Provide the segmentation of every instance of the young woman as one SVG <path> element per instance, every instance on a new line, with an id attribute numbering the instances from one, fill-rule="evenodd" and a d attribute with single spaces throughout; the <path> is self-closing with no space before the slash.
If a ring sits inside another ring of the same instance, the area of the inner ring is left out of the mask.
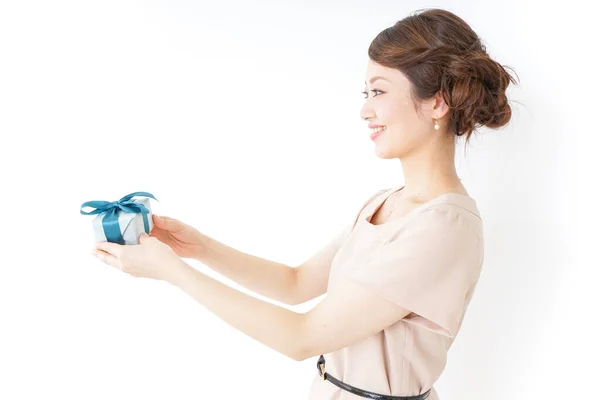
<path id="1" fill-rule="evenodd" d="M 181 288 L 229 324 L 275 350 L 296 360 L 319 356 L 309 399 L 315 400 L 368 398 L 389 399 L 439 399 L 433 386 L 445 367 L 447 353 L 459 330 L 478 281 L 484 257 L 483 224 L 475 201 L 468 193 L 454 169 L 455 140 L 481 126 L 497 128 L 509 123 L 511 112 L 505 92 L 513 78 L 489 56 L 477 35 L 463 20 L 448 11 L 433 9 L 411 15 L 378 34 L 368 49 L 365 102 L 360 114 L 371 129 L 377 155 L 383 159 L 399 158 L 404 174 L 404 186 L 381 190 L 371 196 L 353 218 L 353 223 L 341 230 L 330 243 L 297 268 L 245 254 L 215 240 L 174 218 L 153 216 L 154 227 L 149 237 L 144 234 L 137 246 L 123 246 L 112 243 L 98 243 L 96 256 L 134 276 L 164 279 Z M 300 314 L 247 295 L 206 276 L 180 260 L 191 257 L 253 291 L 293 306 L 327 293 L 323 300 L 311 311 Z"/>

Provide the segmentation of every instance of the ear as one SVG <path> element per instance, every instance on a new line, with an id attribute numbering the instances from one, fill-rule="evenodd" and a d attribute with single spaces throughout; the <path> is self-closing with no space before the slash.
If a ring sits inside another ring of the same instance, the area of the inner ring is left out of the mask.
<path id="1" fill-rule="evenodd" d="M 443 118 L 449 111 L 449 107 L 445 101 L 441 92 L 442 91 L 438 91 L 433 97 L 432 106 L 432 113 L 431 117 L 438 120 Z"/>

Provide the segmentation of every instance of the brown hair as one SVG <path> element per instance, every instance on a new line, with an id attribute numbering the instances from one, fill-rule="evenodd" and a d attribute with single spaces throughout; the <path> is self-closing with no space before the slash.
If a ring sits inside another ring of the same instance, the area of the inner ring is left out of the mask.
<path id="1" fill-rule="evenodd" d="M 516 84 L 515 79 L 498 63 L 490 58 L 481 40 L 465 21 L 449 11 L 438 9 L 426 9 L 417 11 L 379 33 L 371 43 L 368 50 L 368 56 L 374 62 L 383 66 L 400 70 L 411 83 L 411 93 L 413 101 L 431 99 L 439 90 L 449 108 L 449 131 L 458 136 L 466 135 L 466 142 L 477 127 L 484 126 L 498 128 L 508 123 L 512 113 L 505 92 L 510 82 Z"/>

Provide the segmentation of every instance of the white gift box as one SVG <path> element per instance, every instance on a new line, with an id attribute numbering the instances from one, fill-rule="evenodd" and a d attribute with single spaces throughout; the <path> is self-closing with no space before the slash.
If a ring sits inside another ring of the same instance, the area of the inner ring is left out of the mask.
<path id="1" fill-rule="evenodd" d="M 140 213 L 129 213 L 119 209 L 118 214 L 118 222 L 123 240 L 125 245 L 139 244 L 139 236 L 145 231 L 144 224 L 144 215 Z M 96 241 L 107 241 L 102 223 L 103 218 L 108 214 L 105 212 L 98 215 L 92 220 L 94 236 Z M 150 204 L 150 198 L 146 197 L 141 198 L 132 198 L 131 201 L 143 205 L 149 210 L 149 214 L 145 214 L 148 224 L 148 233 L 153 229 L 152 212 Z"/>

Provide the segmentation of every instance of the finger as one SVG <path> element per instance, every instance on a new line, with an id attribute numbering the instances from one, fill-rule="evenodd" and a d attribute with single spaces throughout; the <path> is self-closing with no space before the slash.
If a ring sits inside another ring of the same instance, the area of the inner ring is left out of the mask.
<path id="1" fill-rule="evenodd" d="M 120 245 L 116 243 L 109 242 L 103 241 L 105 242 L 96 242 L 95 245 L 96 249 L 101 250 L 114 256 L 119 257 L 121 256 L 122 252 L 122 245 Z"/>
<path id="2" fill-rule="evenodd" d="M 152 216 L 154 224 L 162 228 L 164 228 L 165 222 L 165 217 L 159 216 L 160 215 L 153 214 L 153 216 Z"/>
<path id="3" fill-rule="evenodd" d="M 157 225 L 155 225 L 149 234 L 150 237 L 154 237 L 162 241 L 170 234 L 169 231 L 166 230 Z"/>
<path id="4" fill-rule="evenodd" d="M 158 216 L 154 214 L 156 217 L 155 221 L 157 221 L 157 223 L 158 227 L 165 230 L 170 231 L 176 230 L 180 226 L 180 222 L 176 219 L 165 216 Z"/>
<path id="5" fill-rule="evenodd" d="M 149 236 L 144 232 L 142 232 L 139 237 L 139 243 L 141 244 L 145 242 L 147 239 L 148 241 Z"/>
<path id="6" fill-rule="evenodd" d="M 96 249 L 94 252 L 96 257 L 105 263 L 116 268 L 121 270 L 122 266 L 120 260 L 116 257 L 104 251 Z"/>
<path id="7" fill-rule="evenodd" d="M 162 237 L 161 233 L 159 228 L 155 229 L 152 229 L 150 232 L 149 236 L 152 237 L 158 238 Z"/>

